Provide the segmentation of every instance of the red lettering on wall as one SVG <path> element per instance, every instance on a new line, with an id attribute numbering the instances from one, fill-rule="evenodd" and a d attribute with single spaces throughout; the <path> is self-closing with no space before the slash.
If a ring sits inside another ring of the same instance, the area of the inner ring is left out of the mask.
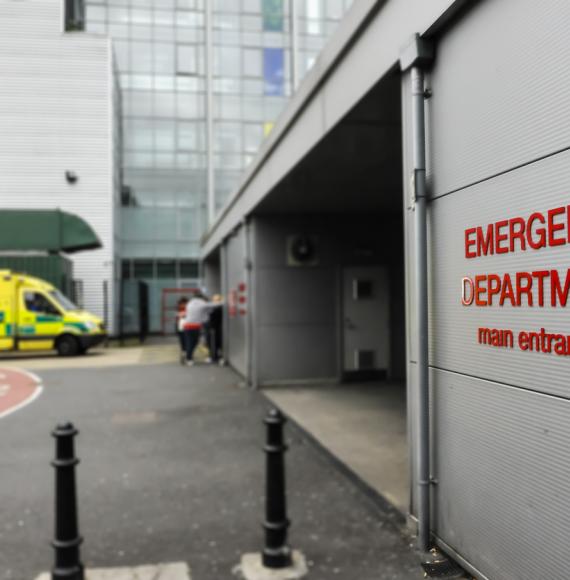
<path id="1" fill-rule="evenodd" d="M 502 219 L 492 223 L 480 226 L 464 229 L 465 241 L 465 256 L 469 259 L 483 256 L 508 253 L 518 251 L 535 250 L 547 247 L 553 247 L 570 244 L 570 205 L 566 205 L 549 209 L 543 212 L 535 211 L 527 217 L 520 216 L 507 219 Z"/>
<path id="2" fill-rule="evenodd" d="M 508 245 L 503 246 L 501 242 L 507 241 L 509 237 L 507 233 L 501 233 L 501 228 L 507 228 L 509 223 L 508 220 L 504 220 L 495 223 L 495 245 L 496 253 L 499 254 L 508 253 L 509 249 Z"/>
<path id="3" fill-rule="evenodd" d="M 556 306 L 558 301 L 561 307 L 565 307 L 567 303 L 569 290 L 570 290 L 570 268 L 567 272 L 565 281 L 564 288 L 562 289 L 559 276 L 558 271 L 554 270 L 551 271 L 551 306 Z"/>
<path id="4" fill-rule="evenodd" d="M 481 295 L 487 293 L 487 288 L 483 284 L 488 278 L 484 275 L 476 275 L 475 278 L 475 302 L 477 306 L 487 306 L 487 300 L 481 297 Z"/>
<path id="5" fill-rule="evenodd" d="M 481 255 L 494 254 L 494 231 L 493 224 L 488 224 L 486 235 L 484 235 L 482 227 L 476 227 L 477 243 L 477 255 L 480 256 Z"/>
<path id="6" fill-rule="evenodd" d="M 535 232 L 538 236 L 538 241 L 535 241 L 533 237 L 533 230 L 532 228 L 535 221 L 537 221 L 544 225 L 545 219 L 543 214 L 534 212 L 529 218 L 527 226 L 527 239 L 529 246 L 533 249 L 539 249 L 545 246 L 546 240 L 546 233 L 545 228 L 538 227 Z"/>
<path id="7" fill-rule="evenodd" d="M 474 299 L 474 287 L 472 279 L 468 277 L 464 277 L 462 280 L 462 297 L 461 301 L 464 306 L 468 306 L 472 304 Z"/>
<path id="8" fill-rule="evenodd" d="M 503 306 L 508 297 L 512 306 L 515 306 L 514 292 L 513 289 L 511 278 L 509 274 L 505 274 L 503 278 L 502 290 L 501 293 L 499 305 Z"/>
<path id="9" fill-rule="evenodd" d="M 510 252 L 515 252 L 515 240 L 519 240 L 521 250 L 524 251 L 526 250 L 526 242 L 525 235 L 526 225 L 524 219 L 517 217 L 509 220 L 509 227 L 510 243 L 509 248 Z"/>
<path id="10" fill-rule="evenodd" d="M 565 213 L 566 208 L 562 206 L 562 207 L 555 208 L 548 211 L 548 242 L 550 246 L 555 246 L 564 245 L 567 241 L 563 238 L 556 238 L 555 235 L 557 231 L 564 230 L 565 225 L 562 223 L 555 223 L 554 219 L 555 217 Z"/>
<path id="11" fill-rule="evenodd" d="M 544 304 L 544 279 L 550 277 L 550 271 L 546 270 L 539 271 L 533 271 L 532 276 L 537 279 L 538 291 L 538 305 L 543 308 Z"/>
<path id="12" fill-rule="evenodd" d="M 526 332 L 523 331 L 519 333 L 518 340 L 519 348 L 524 351 L 528 350 L 528 336 Z"/>
<path id="13" fill-rule="evenodd" d="M 522 299 L 522 295 L 526 293 L 528 306 L 533 306 L 532 283 L 533 283 L 532 276 L 526 272 L 518 272 L 516 275 L 516 305 L 521 307 Z"/>
<path id="14" fill-rule="evenodd" d="M 489 294 L 488 302 L 489 306 L 493 304 L 493 296 L 499 294 L 501 289 L 501 279 L 498 275 L 494 274 L 490 274 L 488 277 L 488 296 Z"/>
<path id="15" fill-rule="evenodd" d="M 472 249 L 471 251 L 471 246 L 475 246 L 475 240 L 471 236 L 476 232 L 476 228 L 470 228 L 465 231 L 465 255 L 467 259 L 477 257 L 477 255 Z"/>

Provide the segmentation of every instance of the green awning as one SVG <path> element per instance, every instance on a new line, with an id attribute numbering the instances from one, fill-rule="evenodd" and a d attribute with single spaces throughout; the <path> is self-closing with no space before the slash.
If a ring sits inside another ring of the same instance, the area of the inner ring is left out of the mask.
<path id="1" fill-rule="evenodd" d="M 88 223 L 78 216 L 58 210 L 0 210 L 0 251 L 33 251 L 62 252 L 71 253 L 85 250 L 101 248 L 102 244 L 97 235 Z"/>

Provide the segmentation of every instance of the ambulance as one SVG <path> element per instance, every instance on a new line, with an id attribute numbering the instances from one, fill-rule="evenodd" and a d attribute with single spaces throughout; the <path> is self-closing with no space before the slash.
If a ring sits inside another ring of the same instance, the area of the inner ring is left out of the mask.
<path id="1" fill-rule="evenodd" d="M 79 308 L 57 289 L 44 280 L 8 270 L 0 270 L 0 352 L 11 351 L 23 351 L 56 350 L 62 356 L 71 356 L 85 353 L 88 349 L 102 342 L 106 336 L 105 327 L 101 319 Z"/>

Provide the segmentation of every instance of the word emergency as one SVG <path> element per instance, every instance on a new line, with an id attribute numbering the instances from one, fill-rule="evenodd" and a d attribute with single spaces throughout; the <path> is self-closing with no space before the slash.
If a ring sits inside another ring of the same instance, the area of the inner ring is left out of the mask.
<path id="1" fill-rule="evenodd" d="M 533 307 L 537 306 L 566 307 L 568 302 L 570 287 L 570 268 L 560 271 L 556 269 L 539 269 L 531 271 L 508 272 L 500 274 L 490 273 L 462 277 L 461 301 L 464 306 L 486 307 L 491 306 Z M 544 212 L 534 212 L 527 217 L 517 217 L 501 220 L 484 226 L 470 227 L 465 230 L 465 258 L 470 259 L 485 256 L 503 254 L 519 251 L 537 250 L 570 244 L 570 204 L 550 209 Z"/>
<path id="2" fill-rule="evenodd" d="M 534 212 L 528 218 L 516 217 L 488 224 L 485 229 L 481 226 L 465 229 L 465 258 L 470 259 L 490 255 L 511 253 L 518 250 L 525 251 L 529 249 L 536 250 L 547 247 L 552 247 L 570 244 L 570 205 L 550 209 L 546 213 Z"/>

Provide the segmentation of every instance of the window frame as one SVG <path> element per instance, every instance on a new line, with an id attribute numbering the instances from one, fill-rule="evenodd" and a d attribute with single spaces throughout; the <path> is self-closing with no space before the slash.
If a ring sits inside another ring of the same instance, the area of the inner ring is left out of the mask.
<path id="1" fill-rule="evenodd" d="M 65 33 L 74 32 L 84 32 L 86 27 L 86 11 L 85 0 L 65 0 L 63 12 L 63 29 Z"/>

